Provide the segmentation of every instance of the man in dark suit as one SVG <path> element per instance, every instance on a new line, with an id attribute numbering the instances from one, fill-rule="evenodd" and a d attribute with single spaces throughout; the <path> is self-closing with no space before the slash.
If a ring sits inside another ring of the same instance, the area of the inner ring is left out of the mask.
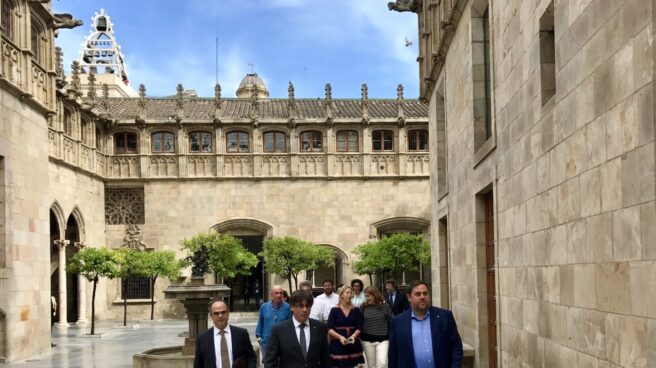
<path id="1" fill-rule="evenodd" d="M 229 314 L 228 307 L 222 300 L 216 300 L 210 303 L 209 310 L 210 317 L 214 323 L 214 327 L 198 335 L 196 339 L 196 349 L 194 363 L 194 368 L 256 368 L 256 357 L 247 330 L 239 327 L 233 326 L 228 324 Z"/>
<path id="2" fill-rule="evenodd" d="M 450 311 L 432 306 L 427 284 L 422 281 L 413 281 L 410 286 L 409 296 L 411 308 L 403 313 L 393 318 L 390 325 L 388 359 L 389 368 L 422 367 L 449 368 L 457 368 L 461 367 L 463 352 L 462 344 L 453 315 Z"/>
<path id="3" fill-rule="evenodd" d="M 289 300 L 292 312 L 292 319 L 273 325 L 264 360 L 264 368 L 328 368 L 330 364 L 326 324 L 317 320 L 308 318 L 314 301 L 312 295 L 304 291 L 298 290 L 293 292 Z"/>
<path id="4" fill-rule="evenodd" d="M 387 292 L 385 292 L 384 297 L 387 303 L 389 303 L 395 316 L 403 312 L 409 308 L 409 304 L 408 300 L 407 295 L 398 291 L 395 279 L 388 279 L 385 283 L 385 287 Z"/>

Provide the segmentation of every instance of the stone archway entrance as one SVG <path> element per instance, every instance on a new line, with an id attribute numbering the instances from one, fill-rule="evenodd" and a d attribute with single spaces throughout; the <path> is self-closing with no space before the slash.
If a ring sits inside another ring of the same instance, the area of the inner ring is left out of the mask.
<path id="1" fill-rule="evenodd" d="M 51 297 L 58 301 L 59 297 L 59 244 L 64 237 L 62 236 L 64 225 L 64 216 L 60 206 L 56 202 L 50 209 L 49 213 L 50 229 L 50 275 Z M 56 309 L 54 314 L 50 312 L 51 324 L 58 323 L 60 319 L 60 314 L 58 309 Z"/>
<path id="2" fill-rule="evenodd" d="M 67 318 L 66 322 L 71 323 L 77 322 L 79 318 L 78 303 L 78 298 L 79 278 L 77 274 L 73 274 L 66 272 L 66 298 Z M 68 246 L 66 246 L 65 254 L 66 264 L 74 254 L 78 252 L 77 244 L 80 244 L 80 229 L 76 217 L 72 214 L 68 217 L 65 233 L 65 238 L 68 242 Z"/>
<path id="3" fill-rule="evenodd" d="M 256 311 L 259 309 L 256 298 L 256 291 L 259 295 L 259 302 L 262 303 L 268 299 L 270 279 L 264 269 L 264 260 L 258 256 L 259 260 L 257 266 L 253 268 L 250 275 L 236 277 L 230 280 L 225 280 L 227 285 L 231 287 L 231 295 L 230 302 L 231 310 L 238 311 Z M 211 227 L 211 230 L 223 233 L 228 233 L 241 241 L 245 249 L 255 254 L 260 253 L 263 249 L 263 244 L 265 240 L 272 237 L 272 226 L 264 222 L 255 219 L 242 218 L 223 221 Z"/>
<path id="4" fill-rule="evenodd" d="M 329 279 L 333 280 L 335 288 L 345 282 L 343 278 L 343 264 L 348 260 L 346 253 L 337 247 L 327 244 L 319 244 L 319 246 L 330 248 L 334 252 L 335 256 L 334 261 L 331 265 L 320 267 L 314 270 L 307 271 L 306 278 L 312 282 L 314 288 L 323 288 L 323 280 Z"/>

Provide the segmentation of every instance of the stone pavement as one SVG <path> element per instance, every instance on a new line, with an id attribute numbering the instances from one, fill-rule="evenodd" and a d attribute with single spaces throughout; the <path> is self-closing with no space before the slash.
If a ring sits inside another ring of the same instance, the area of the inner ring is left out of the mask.
<path id="1" fill-rule="evenodd" d="M 164 320 L 162 321 L 128 321 L 128 325 L 138 324 L 137 329 L 122 329 L 122 321 L 102 321 L 96 323 L 96 333 L 101 333 L 103 337 L 84 337 L 90 330 L 90 326 L 72 326 L 65 330 L 53 329 L 53 343 L 57 345 L 48 353 L 3 366 L 10 368 L 132 368 L 132 355 L 157 347 L 178 346 L 183 345 L 184 337 L 179 336 L 187 331 L 187 320 Z M 230 315 L 230 323 L 247 329 L 255 345 L 255 331 L 257 320 L 250 315 L 244 318 L 238 318 L 237 312 Z"/>

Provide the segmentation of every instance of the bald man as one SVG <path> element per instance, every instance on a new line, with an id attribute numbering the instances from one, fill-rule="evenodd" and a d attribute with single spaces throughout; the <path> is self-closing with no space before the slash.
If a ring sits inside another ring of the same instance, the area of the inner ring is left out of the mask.
<path id="1" fill-rule="evenodd" d="M 271 290 L 271 300 L 261 306 L 256 330 L 256 334 L 263 356 L 266 350 L 269 337 L 271 333 L 271 328 L 276 324 L 291 318 L 292 313 L 289 304 L 282 300 L 283 294 L 283 288 L 279 285 L 274 285 Z"/>
<path id="2" fill-rule="evenodd" d="M 247 330 L 239 327 L 233 326 L 228 324 L 229 316 L 228 306 L 222 300 L 215 300 L 210 303 L 209 308 L 209 315 L 214 325 L 213 327 L 197 336 L 196 341 L 196 349 L 194 363 L 194 368 L 224 368 L 241 367 L 256 368 L 256 357 Z"/>

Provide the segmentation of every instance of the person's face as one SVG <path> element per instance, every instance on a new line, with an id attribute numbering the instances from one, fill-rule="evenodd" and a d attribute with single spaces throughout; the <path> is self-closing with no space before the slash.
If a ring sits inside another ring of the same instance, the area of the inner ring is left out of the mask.
<path id="1" fill-rule="evenodd" d="M 357 295 L 359 295 L 362 291 L 362 286 L 358 283 L 357 282 L 352 285 L 353 293 Z"/>
<path id="2" fill-rule="evenodd" d="M 217 302 L 212 304 L 210 311 L 210 318 L 212 319 L 214 326 L 219 329 L 223 329 L 227 326 L 229 317 L 229 312 L 227 306 L 224 302 Z"/>
<path id="3" fill-rule="evenodd" d="M 341 294 L 341 298 L 340 298 L 343 303 L 347 303 L 346 302 L 351 300 L 352 296 L 352 291 L 349 287 L 348 289 L 347 289 Z"/>
<path id="4" fill-rule="evenodd" d="M 330 295 L 333 291 L 333 284 L 329 282 L 325 282 L 323 285 L 323 289 L 325 294 Z"/>
<path id="5" fill-rule="evenodd" d="M 305 323 L 307 322 L 312 307 L 307 305 L 307 302 L 304 301 L 299 304 L 295 304 L 291 306 L 291 309 L 294 317 L 298 322 Z"/>
<path id="6" fill-rule="evenodd" d="M 271 292 L 271 297 L 273 304 L 279 304 L 282 300 L 283 293 L 281 288 L 274 288 Z"/>
<path id="7" fill-rule="evenodd" d="M 395 292 L 395 288 L 394 288 L 393 284 L 389 283 L 387 283 L 386 282 L 385 287 L 388 293 Z"/>
<path id="8" fill-rule="evenodd" d="M 302 289 L 303 291 L 311 293 L 312 289 L 312 287 L 308 285 L 304 285 L 301 287 L 301 291 Z"/>
<path id="9" fill-rule="evenodd" d="M 409 299 L 412 309 L 416 311 L 427 311 L 427 310 L 431 303 L 431 300 L 428 289 L 425 285 L 419 285 L 413 289 L 409 294 Z"/>
<path id="10" fill-rule="evenodd" d="M 366 304 L 374 304 L 375 300 L 373 295 L 368 293 L 365 293 L 365 300 Z"/>

